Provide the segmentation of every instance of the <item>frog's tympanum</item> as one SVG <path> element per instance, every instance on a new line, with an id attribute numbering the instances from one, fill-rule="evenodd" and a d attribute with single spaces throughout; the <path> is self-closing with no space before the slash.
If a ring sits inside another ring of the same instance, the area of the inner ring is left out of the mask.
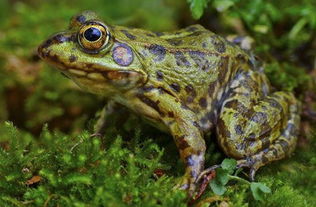
<path id="1" fill-rule="evenodd" d="M 185 173 L 179 185 L 183 189 L 187 189 L 190 193 L 194 192 L 197 183 L 197 179 L 204 169 L 204 160 L 206 145 L 203 137 L 213 129 L 220 147 L 226 155 L 238 160 L 238 167 L 245 167 L 250 168 L 250 178 L 253 179 L 255 172 L 261 167 L 273 161 L 281 159 L 293 152 L 296 144 L 299 121 L 299 103 L 290 92 L 271 92 L 270 86 L 261 66 L 255 57 L 235 44 L 213 33 L 199 25 L 195 25 L 173 32 L 153 32 L 140 29 L 109 25 L 101 20 L 92 12 L 84 12 L 73 17 L 70 23 L 69 29 L 53 36 L 38 47 L 39 57 L 56 66 L 84 90 L 106 97 L 124 106 L 154 124 L 158 128 L 172 135 L 185 166 Z"/>

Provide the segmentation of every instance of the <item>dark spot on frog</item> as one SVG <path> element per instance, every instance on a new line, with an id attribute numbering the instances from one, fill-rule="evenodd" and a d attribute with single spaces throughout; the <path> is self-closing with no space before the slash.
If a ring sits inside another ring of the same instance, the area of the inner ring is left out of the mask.
<path id="1" fill-rule="evenodd" d="M 61 43 L 65 42 L 70 41 L 70 37 L 67 37 L 61 34 L 59 34 L 54 37 L 54 41 L 57 43 Z"/>
<path id="2" fill-rule="evenodd" d="M 148 48 L 149 52 L 154 55 L 156 56 L 155 61 L 162 61 L 164 58 L 166 54 L 166 50 L 163 46 L 155 44 L 151 44 Z"/>
<path id="3" fill-rule="evenodd" d="M 207 106 L 207 102 L 206 98 L 203 97 L 199 99 L 199 104 L 202 108 L 206 108 Z"/>
<path id="4" fill-rule="evenodd" d="M 158 71 L 156 73 L 157 80 L 162 81 L 164 77 L 163 73 L 164 72 Z"/>
<path id="5" fill-rule="evenodd" d="M 202 45 L 203 48 L 206 48 L 207 47 L 207 43 L 205 42 L 203 42 Z"/>
<path id="6" fill-rule="evenodd" d="M 270 145 L 271 144 L 269 139 L 270 138 L 266 137 L 261 140 L 262 142 L 261 150 L 262 149 L 267 149 Z"/>
<path id="7" fill-rule="evenodd" d="M 189 86 L 188 84 L 185 88 L 185 90 L 188 95 L 187 99 L 187 103 L 192 103 L 194 100 L 196 96 L 196 92 L 191 84 Z"/>
<path id="8" fill-rule="evenodd" d="M 174 53 L 174 56 L 176 60 L 176 64 L 179 66 L 184 66 L 189 67 L 191 65 L 189 61 L 187 60 L 182 52 L 178 51 Z"/>
<path id="9" fill-rule="evenodd" d="M 190 84 L 185 87 L 185 91 L 189 94 L 195 93 L 195 91 L 192 85 Z"/>
<path id="10" fill-rule="evenodd" d="M 170 111 L 168 113 L 168 117 L 173 118 L 174 116 L 174 112 Z"/>
<path id="11" fill-rule="evenodd" d="M 261 112 L 255 112 L 253 116 L 252 116 L 250 120 L 257 123 L 262 123 L 266 122 L 267 118 L 267 115 L 265 113 Z"/>
<path id="12" fill-rule="evenodd" d="M 214 46 L 215 50 L 220 53 L 224 53 L 226 51 L 226 47 L 224 42 L 216 35 L 212 35 L 214 36 L 211 36 L 211 42 Z"/>
<path id="13" fill-rule="evenodd" d="M 187 141 L 186 141 L 184 136 L 180 136 L 179 138 L 179 136 L 175 136 L 176 143 L 178 148 L 181 150 L 183 150 L 189 147 L 189 145 Z"/>
<path id="14" fill-rule="evenodd" d="M 248 135 L 247 139 L 255 139 L 256 137 L 255 133 L 252 133 Z"/>
<path id="15" fill-rule="evenodd" d="M 135 40 L 136 38 L 137 37 L 131 34 L 126 30 L 121 30 L 122 33 L 124 33 L 126 37 L 132 40 Z"/>
<path id="16" fill-rule="evenodd" d="M 159 105 L 160 102 L 158 101 L 154 101 L 150 99 L 142 94 L 137 94 L 136 96 L 144 103 L 155 110 L 156 111 L 163 117 L 164 115 L 164 113 L 160 110 Z"/>
<path id="17" fill-rule="evenodd" d="M 69 56 L 69 62 L 71 62 L 71 63 L 76 61 L 77 59 L 77 57 L 76 56 L 72 54 L 72 55 Z"/>
<path id="18" fill-rule="evenodd" d="M 142 88 L 142 91 L 145 92 L 149 92 L 153 90 L 154 88 L 154 86 L 146 86 Z"/>
<path id="19" fill-rule="evenodd" d="M 182 44 L 183 42 L 183 40 L 175 39 L 168 39 L 167 41 L 170 45 L 174 46 L 178 46 Z"/>
<path id="20" fill-rule="evenodd" d="M 59 64 L 60 61 L 58 56 L 56 55 L 52 55 L 54 56 L 50 56 L 50 59 L 55 62 L 58 62 Z"/>
<path id="21" fill-rule="evenodd" d="M 236 125 L 235 127 L 235 131 L 237 135 L 242 135 L 243 133 L 243 131 L 241 125 Z"/>
<path id="22" fill-rule="evenodd" d="M 76 19 L 79 23 L 83 24 L 86 20 L 86 17 L 82 15 L 80 15 L 76 17 Z"/>
<path id="23" fill-rule="evenodd" d="M 181 89 L 179 85 L 180 84 L 174 83 L 173 82 L 170 86 L 170 88 L 174 90 L 176 92 L 180 92 L 180 88 Z"/>
<path id="24" fill-rule="evenodd" d="M 242 143 L 237 144 L 236 148 L 240 151 L 244 151 L 246 147 L 246 142 L 242 142 Z"/>

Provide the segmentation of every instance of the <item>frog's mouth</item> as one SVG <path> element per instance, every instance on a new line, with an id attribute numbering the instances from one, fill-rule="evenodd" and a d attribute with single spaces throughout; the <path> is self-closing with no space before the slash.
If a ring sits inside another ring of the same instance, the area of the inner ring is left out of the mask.
<path id="1" fill-rule="evenodd" d="M 51 50 L 44 45 L 48 44 L 45 41 L 38 49 L 38 53 L 39 57 L 52 65 L 56 67 L 64 74 L 68 77 L 75 80 L 76 82 L 79 80 L 87 80 L 104 84 L 108 84 L 125 89 L 129 89 L 134 87 L 145 83 L 147 78 L 143 73 L 131 70 L 124 70 L 108 68 L 102 65 L 95 64 L 89 63 L 84 63 L 76 64 L 74 60 L 72 64 L 70 60 L 65 65 L 65 61 L 61 60 L 60 57 Z"/>

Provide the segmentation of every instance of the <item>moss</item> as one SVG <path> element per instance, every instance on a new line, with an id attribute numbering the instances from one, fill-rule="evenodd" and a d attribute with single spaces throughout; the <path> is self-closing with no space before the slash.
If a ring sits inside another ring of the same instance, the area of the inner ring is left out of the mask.
<path id="1" fill-rule="evenodd" d="M 123 206 L 127 205 L 140 206 L 186 206 L 184 193 L 176 190 L 170 191 L 175 182 L 173 178 L 165 176 L 158 178 L 155 174 L 156 169 L 165 169 L 160 160 L 164 151 L 150 140 L 128 147 L 119 136 L 108 146 L 107 150 L 100 150 L 100 139 L 91 138 L 87 132 L 72 137 L 59 133 L 50 133 L 45 127 L 40 136 L 40 143 L 35 141 L 30 134 L 18 131 L 9 123 L 7 122 L 1 125 L 1 137 L 5 136 L 10 140 L 7 144 L 8 150 L 1 149 L 0 158 L 2 164 L 0 170 L 1 177 L 0 181 L 1 203 L 9 205 L 22 205 L 29 202 L 29 206 L 84 206 L 88 205 L 95 206 Z M 39 182 L 31 183 L 35 176 L 40 176 Z"/>

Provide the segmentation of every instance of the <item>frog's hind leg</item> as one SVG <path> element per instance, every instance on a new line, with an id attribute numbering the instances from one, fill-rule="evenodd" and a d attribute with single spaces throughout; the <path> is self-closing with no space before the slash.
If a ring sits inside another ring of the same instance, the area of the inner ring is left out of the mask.
<path id="1" fill-rule="evenodd" d="M 268 147 L 256 153 L 238 161 L 237 167 L 246 167 L 250 168 L 249 178 L 253 181 L 255 176 L 256 171 L 261 167 L 273 161 L 278 160 L 290 155 L 294 150 L 296 145 L 298 133 L 299 129 L 298 130 L 300 120 L 299 113 L 299 107 L 300 107 L 298 103 L 293 103 L 289 105 L 289 118 L 285 125 L 282 129 L 281 135 L 276 138 Z M 263 147 L 264 142 L 263 140 L 262 145 Z"/>
<path id="2" fill-rule="evenodd" d="M 256 86 L 256 79 L 244 79 L 233 84 L 232 90 L 229 96 L 223 101 L 216 127 L 218 141 L 220 146 L 227 155 L 238 160 L 238 167 L 250 167 L 250 178 L 253 179 L 257 169 L 264 165 L 273 161 L 281 159 L 293 152 L 296 144 L 299 121 L 299 103 L 291 93 L 283 92 L 276 92 L 269 95 L 253 90 Z"/>

